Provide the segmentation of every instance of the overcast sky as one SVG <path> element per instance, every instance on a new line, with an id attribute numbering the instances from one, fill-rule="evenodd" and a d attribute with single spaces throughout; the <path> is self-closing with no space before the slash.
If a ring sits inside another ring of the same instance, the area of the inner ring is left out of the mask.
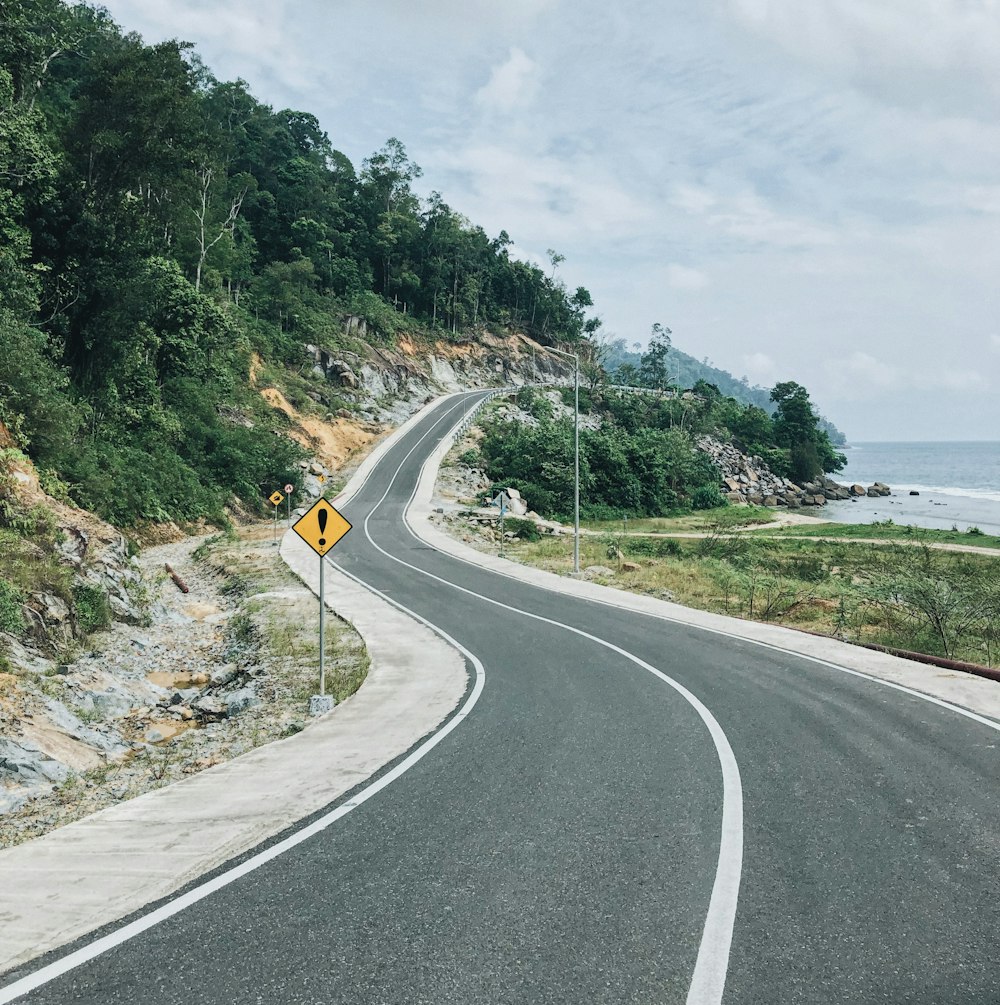
<path id="1" fill-rule="evenodd" d="M 560 272 L 569 286 L 586 285 L 609 333 L 644 343 L 654 321 L 671 327 L 677 347 L 765 386 L 790 378 L 805 384 L 820 408 L 853 439 L 1000 439 L 1000 114 L 1000 0 L 447 0 L 103 0 L 117 22 L 153 43 L 169 36 L 190 40 L 219 79 L 243 78 L 270 105 L 311 111 L 355 166 L 394 135 L 425 172 L 417 191 L 440 190 L 449 204 L 494 235 L 506 228 L 521 256 L 543 261 L 548 247 L 566 256 Z"/>

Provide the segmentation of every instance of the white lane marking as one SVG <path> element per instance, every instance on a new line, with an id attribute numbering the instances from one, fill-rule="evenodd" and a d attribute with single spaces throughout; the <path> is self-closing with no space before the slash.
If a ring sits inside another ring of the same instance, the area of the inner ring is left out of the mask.
<path id="1" fill-rule="evenodd" d="M 356 486 L 346 485 L 334 498 L 333 502 L 347 505 L 366 485 L 378 468 L 378 462 L 370 467 L 362 479 Z M 468 398 L 478 394 L 488 394 L 491 389 L 483 389 L 472 392 L 456 392 L 438 399 L 428 409 L 432 409 L 434 405 L 456 398 L 460 399 L 450 408 L 432 425 L 431 429 L 435 428 L 443 418 L 455 411 L 459 404 L 465 407 Z M 380 445 L 384 448 L 383 456 L 393 449 L 398 443 L 392 439 L 409 431 L 410 423 L 413 422 L 413 426 L 419 425 L 420 412 L 417 412 L 407 423 L 395 430 L 391 437 Z M 453 428 L 457 430 L 461 426 L 461 422 Z"/>
<path id="2" fill-rule="evenodd" d="M 615 644 L 570 625 L 508 605 L 446 580 L 390 554 L 375 542 L 369 530 L 370 519 L 386 499 L 403 466 L 422 441 L 446 416 L 446 412 L 415 444 L 403 458 L 382 496 L 366 517 L 363 524 L 365 535 L 374 548 L 390 560 L 444 585 L 513 613 L 563 629 L 610 650 L 649 672 L 672 688 L 692 706 L 704 723 L 715 746 L 723 777 L 723 805 L 719 857 L 707 914 L 686 1005 L 720 1005 L 724 991 L 741 878 L 743 849 L 743 796 L 739 768 L 730 744 L 721 726 L 704 704 L 688 689 L 652 665 Z M 406 516 L 420 481 L 419 476 L 403 509 L 404 523 L 412 535 Z M 351 576 L 335 562 L 330 563 L 342 573 Z"/>
<path id="3" fill-rule="evenodd" d="M 473 653 L 431 622 L 346 571 L 347 576 L 434 632 L 460 652 L 474 666 L 476 678 L 471 692 L 459 711 L 442 727 L 402 761 L 375 782 L 354 795 L 349 800 L 305 827 L 240 864 L 115 931 L 0 989 L 0 1005 L 6 1005 L 163 922 L 250 873 L 324 830 L 393 782 L 422 759 L 467 717 L 479 699 L 485 684 L 485 671 L 482 663 Z M 440 423 L 438 419 L 421 439 Z"/>
<path id="4" fill-rule="evenodd" d="M 811 662 L 915 697 L 956 713 L 1000 732 L 1000 722 L 904 685 L 849 668 L 822 658 L 722 629 L 691 623 L 680 618 L 656 612 L 640 610 L 617 602 L 563 592 L 529 581 L 530 586 L 567 596 L 577 600 L 631 613 L 765 648 L 781 654 Z M 486 571 L 523 585 L 525 581 L 519 578 L 516 574 L 484 567 L 472 560 L 444 551 L 420 536 L 409 521 L 408 512 L 404 510 L 404 523 L 409 533 L 419 542 L 458 562 L 465 564 L 478 571 Z M 461 424 L 457 424 L 448 434 L 453 437 Z M 411 503 L 416 493 L 411 494 Z"/>

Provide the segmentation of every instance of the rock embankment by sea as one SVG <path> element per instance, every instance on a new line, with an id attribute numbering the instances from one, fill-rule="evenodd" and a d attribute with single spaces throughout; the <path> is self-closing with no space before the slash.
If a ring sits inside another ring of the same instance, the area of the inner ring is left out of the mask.
<path id="1" fill-rule="evenodd" d="M 696 439 L 697 446 L 710 457 L 719 469 L 722 476 L 721 491 L 731 503 L 761 505 L 771 507 L 783 506 L 793 508 L 825 505 L 829 501 L 845 500 L 861 496 L 876 497 L 891 495 L 890 487 L 878 481 L 867 487 L 859 484 L 843 485 L 824 475 L 812 481 L 799 485 L 789 479 L 775 474 L 759 456 L 745 454 L 732 444 L 704 435 Z"/>

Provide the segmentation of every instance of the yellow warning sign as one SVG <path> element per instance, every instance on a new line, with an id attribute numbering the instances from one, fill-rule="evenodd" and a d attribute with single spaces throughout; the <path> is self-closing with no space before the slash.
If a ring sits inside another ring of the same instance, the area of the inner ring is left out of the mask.
<path id="1" fill-rule="evenodd" d="M 284 501 L 284 497 L 280 492 L 276 490 L 269 498 L 269 500 L 273 505 L 277 507 L 280 503 Z"/>
<path id="2" fill-rule="evenodd" d="M 322 558 L 353 526 L 329 502 L 321 498 L 294 524 L 292 529 Z"/>

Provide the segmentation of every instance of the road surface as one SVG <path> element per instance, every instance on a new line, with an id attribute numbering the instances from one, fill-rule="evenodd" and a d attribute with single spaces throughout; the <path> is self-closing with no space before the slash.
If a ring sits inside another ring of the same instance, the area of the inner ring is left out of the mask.
<path id="1" fill-rule="evenodd" d="M 994 1005 L 999 1002 L 1000 846 L 996 726 L 863 678 L 758 645 L 524 585 L 435 551 L 412 534 L 402 518 L 423 462 L 462 411 L 454 398 L 438 405 L 389 451 L 344 511 L 355 527 L 328 559 L 425 621 L 462 648 L 469 665 L 469 690 L 443 740 L 420 750 L 408 770 L 325 829 L 182 911 L 17 999 L 34 1003 L 363 1005 L 467 1003 L 902 1003 Z"/>

